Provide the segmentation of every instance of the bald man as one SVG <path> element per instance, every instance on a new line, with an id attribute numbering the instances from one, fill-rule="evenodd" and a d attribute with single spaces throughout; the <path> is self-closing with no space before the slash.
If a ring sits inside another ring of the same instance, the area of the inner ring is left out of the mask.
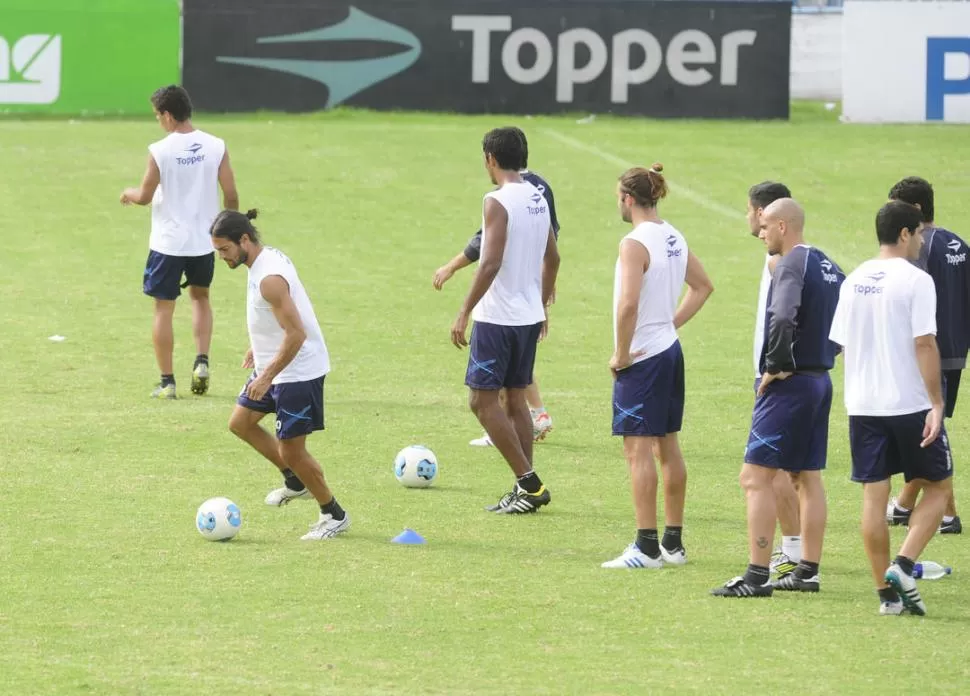
<path id="1" fill-rule="evenodd" d="M 829 416 L 833 389 L 829 374 L 840 349 L 828 337 L 845 273 L 821 251 L 804 241 L 805 214 L 801 206 L 791 198 L 780 198 L 765 208 L 760 219 L 760 235 L 770 254 L 780 256 L 767 294 L 766 337 L 760 360 L 760 377 L 740 482 L 746 494 L 749 543 L 749 565 L 746 573 L 711 591 L 715 596 L 738 597 L 769 597 L 776 591 L 819 592 L 819 568 L 826 517 L 826 501 L 821 475 L 826 463 Z M 795 570 L 769 582 L 769 565 L 776 519 L 776 506 L 772 483 L 778 469 L 786 471 L 798 489 L 801 525 L 802 557 Z"/>

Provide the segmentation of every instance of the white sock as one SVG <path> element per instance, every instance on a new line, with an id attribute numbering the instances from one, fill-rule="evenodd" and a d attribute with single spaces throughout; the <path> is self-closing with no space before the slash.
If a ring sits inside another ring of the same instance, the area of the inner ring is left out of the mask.
<path id="1" fill-rule="evenodd" d="M 942 520 L 944 524 L 950 524 L 955 520 L 954 516 L 947 516 L 945 515 Z"/>
<path id="2" fill-rule="evenodd" d="M 798 563 L 801 559 L 801 543 L 800 536 L 783 536 L 782 541 L 782 552 L 789 557 L 792 561 Z"/>

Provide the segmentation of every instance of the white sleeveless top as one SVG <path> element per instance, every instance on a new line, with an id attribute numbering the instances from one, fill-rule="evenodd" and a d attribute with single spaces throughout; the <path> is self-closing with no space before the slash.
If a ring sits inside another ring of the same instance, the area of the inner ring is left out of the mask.
<path id="1" fill-rule="evenodd" d="M 688 249 L 686 241 L 682 234 L 667 222 L 660 223 L 644 222 L 633 229 L 624 239 L 632 239 L 646 247 L 650 256 L 648 270 L 643 276 L 640 291 L 636 328 L 630 348 L 631 352 L 646 351 L 633 362 L 639 362 L 662 352 L 671 346 L 678 338 L 673 322 L 678 301 L 686 276 Z M 618 258 L 615 269 L 614 296 L 614 346 L 616 343 L 616 316 L 621 290 L 621 266 Z"/>
<path id="2" fill-rule="evenodd" d="M 223 140 L 199 130 L 188 133 L 171 133 L 165 138 L 149 146 L 150 152 L 160 171 L 160 183 L 153 196 L 150 249 L 167 255 L 180 256 L 200 256 L 213 252 L 208 230 L 220 209 L 218 173 L 226 148 Z"/>
<path id="3" fill-rule="evenodd" d="M 299 313 L 306 334 L 306 338 L 297 355 L 273 380 L 273 384 L 308 381 L 328 374 L 330 370 L 329 354 L 311 302 L 291 260 L 279 250 L 271 247 L 263 247 L 248 272 L 247 311 L 248 330 L 257 374 L 272 361 L 282 344 L 285 333 L 276 318 L 269 303 L 263 297 L 260 291 L 260 284 L 267 276 L 278 275 L 284 278 L 289 286 L 289 293 Z"/>
<path id="4" fill-rule="evenodd" d="M 501 267 L 492 284 L 473 311 L 472 317 L 475 321 L 508 326 L 534 325 L 545 320 L 545 314 L 542 302 L 542 266 L 551 226 L 548 204 L 540 191 L 529 182 L 518 183 L 507 183 L 497 190 L 486 194 L 485 199 L 494 198 L 504 207 L 508 215 L 507 238 Z M 488 241 L 483 219 L 483 250 Z"/>

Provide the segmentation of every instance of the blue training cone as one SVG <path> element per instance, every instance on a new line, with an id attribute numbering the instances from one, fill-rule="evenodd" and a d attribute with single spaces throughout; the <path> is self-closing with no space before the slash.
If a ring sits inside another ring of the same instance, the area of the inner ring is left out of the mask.
<path id="1" fill-rule="evenodd" d="M 406 527 L 402 532 L 391 540 L 392 543 L 415 545 L 425 543 L 425 539 L 419 534 L 413 530 Z"/>

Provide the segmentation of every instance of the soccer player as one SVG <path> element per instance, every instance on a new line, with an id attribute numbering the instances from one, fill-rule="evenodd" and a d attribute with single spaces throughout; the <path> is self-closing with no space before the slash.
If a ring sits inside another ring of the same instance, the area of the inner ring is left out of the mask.
<path id="1" fill-rule="evenodd" d="M 487 510 L 502 514 L 532 513 L 550 502 L 550 495 L 533 468 L 533 424 L 524 392 L 532 381 L 537 342 L 546 319 L 545 308 L 554 288 L 560 261 L 548 206 L 540 191 L 518 173 L 524 152 L 523 142 L 515 128 L 499 128 L 486 133 L 483 142 L 484 163 L 492 182 L 499 187 L 484 196 L 482 248 L 479 265 L 451 331 L 452 342 L 459 348 L 469 345 L 466 334 L 469 318 L 474 319 L 465 383 L 470 389 L 470 407 L 517 478 L 512 490 Z M 499 403 L 499 389 L 506 389 L 506 408 Z"/>
<path id="2" fill-rule="evenodd" d="M 214 271 L 214 257 L 208 231 L 219 210 L 218 187 L 223 191 L 223 208 L 235 210 L 240 203 L 225 141 L 194 127 L 191 121 L 192 107 L 189 95 L 182 87 L 171 85 L 157 90 L 150 98 L 156 119 L 168 136 L 150 145 L 147 168 L 140 187 L 124 189 L 120 198 L 122 204 L 152 205 L 150 248 L 143 279 L 143 292 L 154 299 L 153 345 L 162 378 L 151 394 L 152 398 L 176 399 L 176 387 L 173 365 L 173 316 L 181 288 L 188 287 L 192 303 L 193 331 L 197 353 L 193 367 L 191 391 L 202 396 L 209 388 L 208 355 L 211 341 L 213 321 L 209 293 Z M 184 273 L 185 283 L 180 285 Z"/>
<path id="3" fill-rule="evenodd" d="M 312 496 L 320 506 L 319 519 L 301 539 L 308 540 L 329 539 L 349 529 L 350 519 L 334 497 L 318 463 L 306 448 L 307 435 L 324 428 L 324 380 L 330 369 L 329 354 L 311 302 L 291 260 L 277 249 L 263 245 L 258 232 L 251 222 L 256 216 L 254 209 L 245 214 L 224 210 L 215 220 L 211 231 L 212 245 L 231 270 L 243 265 L 248 266 L 247 317 L 250 346 L 243 363 L 244 368 L 253 368 L 253 372 L 239 396 L 229 422 L 230 430 L 276 466 L 284 477 L 284 486 L 269 493 L 265 501 L 268 505 L 281 506 L 296 498 Z M 276 413 L 275 438 L 259 425 L 267 413 Z"/>
<path id="4" fill-rule="evenodd" d="M 967 262 L 968 247 L 965 241 L 952 232 L 935 224 L 934 193 L 929 182 L 919 177 L 907 177 L 893 186 L 889 194 L 890 199 L 904 201 L 920 208 L 923 222 L 923 242 L 918 263 L 919 267 L 929 273 L 934 282 L 937 299 L 937 339 L 941 360 L 945 406 L 945 417 L 952 418 L 955 409 L 962 371 L 965 367 L 970 339 L 970 268 Z M 887 519 L 894 525 L 907 524 L 920 489 L 918 482 L 906 483 L 897 499 L 892 500 L 887 511 Z M 962 534 L 962 526 L 952 494 L 939 530 L 943 534 Z"/>
<path id="5" fill-rule="evenodd" d="M 845 348 L 845 403 L 848 414 L 853 480 L 863 484 L 863 541 L 881 602 L 880 614 L 899 615 L 906 609 L 921 616 L 927 611 L 912 575 L 914 564 L 940 525 L 952 487 L 952 462 L 944 425 L 944 411 L 939 350 L 936 341 L 936 292 L 931 276 L 913 264 L 920 252 L 922 221 L 920 210 L 902 201 L 891 201 L 880 208 L 875 220 L 880 253 L 854 270 L 843 283 L 830 337 Z M 923 495 L 911 513 L 908 533 L 894 561 L 890 565 L 888 526 L 885 517 L 892 474 L 903 473 L 906 481 L 920 480 Z"/>
<path id="6" fill-rule="evenodd" d="M 826 465 L 829 417 L 832 398 L 832 383 L 829 375 L 839 349 L 828 337 L 845 274 L 823 251 L 804 243 L 805 214 L 801 206 L 791 198 L 781 198 L 770 204 L 761 215 L 761 235 L 769 254 L 780 256 L 774 271 L 767 298 L 766 339 L 760 361 L 761 374 L 739 483 L 746 492 L 749 551 L 749 566 L 744 574 L 711 591 L 717 597 L 770 597 L 774 590 L 812 592 L 820 591 L 819 570 L 826 517 L 826 498 L 821 474 Z M 802 558 L 794 570 L 769 583 L 769 558 L 776 517 L 776 506 L 773 482 L 780 469 L 797 481 L 801 522 Z"/>
<path id="7" fill-rule="evenodd" d="M 681 428 L 685 397 L 684 360 L 677 331 L 701 309 L 714 288 L 697 256 L 690 251 L 681 232 L 660 217 L 656 206 L 668 191 L 659 162 L 649 170 L 638 166 L 623 173 L 617 185 L 618 209 L 623 220 L 634 227 L 621 241 L 615 269 L 613 309 L 615 350 L 609 364 L 614 378 L 612 435 L 623 437 L 624 453 L 629 466 L 637 530 L 636 539 L 616 558 L 600 565 L 605 568 L 661 568 L 664 564 L 683 565 L 688 561 L 682 539 L 687 473 L 677 434 Z M 664 483 L 665 527 L 662 542 L 657 541 L 657 475 L 655 458 L 659 458 Z M 685 281 L 689 288 L 678 308 L 677 302 Z"/>
<path id="8" fill-rule="evenodd" d="M 777 469 L 773 481 L 778 521 L 782 536 L 782 545 L 773 552 L 769 568 L 772 573 L 782 576 L 793 571 L 801 558 L 801 545 L 798 495 L 788 474 L 781 469 Z M 765 262 L 759 288 L 758 305 L 754 336 L 754 357 L 755 391 L 761 376 L 761 362 L 765 340 L 767 300 L 772 274 L 780 256 L 768 253 L 765 257 Z M 791 197 L 790 189 L 782 183 L 767 181 L 750 187 L 748 194 L 747 219 L 752 237 L 761 238 L 761 216 L 765 208 L 776 200 Z"/>
<path id="9" fill-rule="evenodd" d="M 481 252 L 482 229 L 479 228 L 464 250 L 435 272 L 433 279 L 433 287 L 439 291 L 456 271 L 466 267 L 479 260 Z M 552 228 L 557 240 L 560 227 L 557 217 L 553 192 L 547 181 L 540 175 L 528 169 L 528 143 L 525 135 L 519 128 L 511 128 L 521 137 L 523 146 L 523 159 L 519 166 L 519 172 L 522 178 L 537 188 L 545 199 L 548 205 Z M 552 429 L 552 420 L 545 408 L 539 391 L 537 382 L 534 378 L 532 383 L 526 388 L 526 397 L 533 420 L 533 434 L 535 440 L 543 440 Z M 486 432 L 482 437 L 474 439 L 468 443 L 473 446 L 489 447 L 493 444 Z M 555 288 L 550 299 L 550 304 L 555 303 Z M 501 397 L 504 403 L 504 389 Z"/>

